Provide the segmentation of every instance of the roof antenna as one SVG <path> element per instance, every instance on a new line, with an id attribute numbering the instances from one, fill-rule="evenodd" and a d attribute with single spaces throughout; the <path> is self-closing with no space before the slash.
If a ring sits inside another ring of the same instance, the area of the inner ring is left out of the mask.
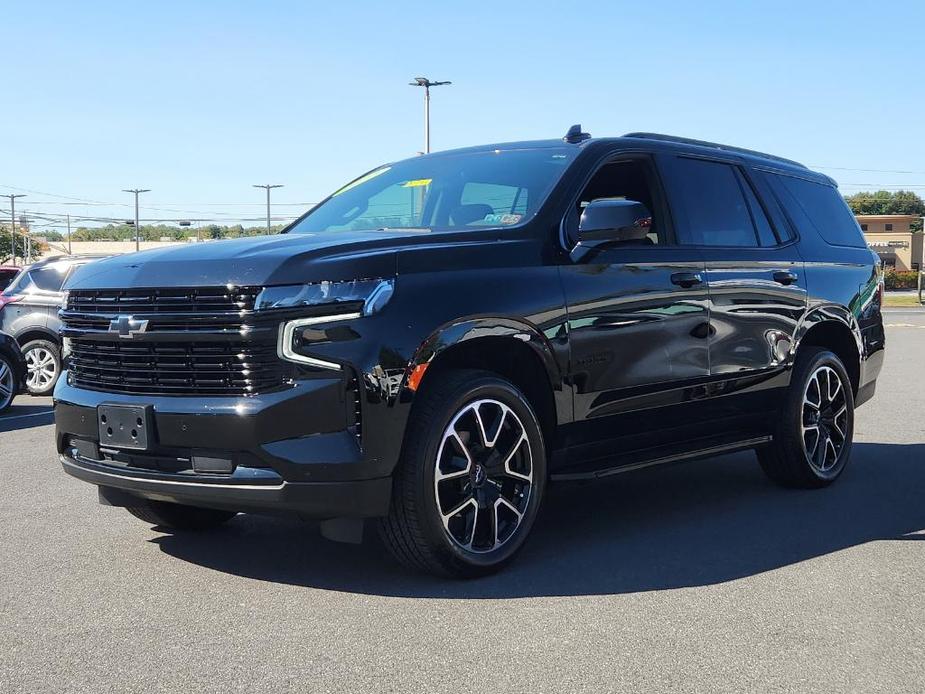
<path id="1" fill-rule="evenodd" d="M 582 132 L 582 127 L 579 123 L 571 126 L 563 139 L 566 143 L 577 144 L 592 137 L 589 133 Z"/>

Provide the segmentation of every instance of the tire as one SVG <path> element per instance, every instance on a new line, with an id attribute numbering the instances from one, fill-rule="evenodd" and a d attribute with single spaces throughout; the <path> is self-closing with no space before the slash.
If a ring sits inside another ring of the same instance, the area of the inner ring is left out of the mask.
<path id="1" fill-rule="evenodd" d="M 852 446 L 854 418 L 854 398 L 850 380 L 842 362 L 835 354 L 823 348 L 809 348 L 798 356 L 784 404 L 778 420 L 772 443 L 758 451 L 758 460 L 765 473 L 778 484 L 792 488 L 819 488 L 831 484 L 842 474 L 849 460 Z"/>
<path id="2" fill-rule="evenodd" d="M 0 354 L 0 413 L 4 412 L 10 407 L 17 392 L 17 374 L 12 363 L 7 357 Z"/>
<path id="3" fill-rule="evenodd" d="M 218 527 L 238 514 L 234 512 L 203 508 L 151 500 L 140 500 L 140 505 L 126 508 L 128 512 L 137 518 L 151 525 L 158 526 L 168 529 L 183 531 L 200 531 Z"/>
<path id="4" fill-rule="evenodd" d="M 401 457 L 395 472 L 389 515 L 379 522 L 380 536 L 393 555 L 404 565 L 417 570 L 448 577 L 471 578 L 493 573 L 508 563 L 523 546 L 538 513 L 545 487 L 546 469 L 544 439 L 531 404 L 513 384 L 487 371 L 456 370 L 443 373 L 420 394 L 409 419 Z"/>
<path id="5" fill-rule="evenodd" d="M 48 395 L 52 393 L 61 371 L 60 347 L 52 341 L 39 339 L 28 342 L 21 348 L 27 364 L 27 388 L 30 395 L 41 396 Z"/>

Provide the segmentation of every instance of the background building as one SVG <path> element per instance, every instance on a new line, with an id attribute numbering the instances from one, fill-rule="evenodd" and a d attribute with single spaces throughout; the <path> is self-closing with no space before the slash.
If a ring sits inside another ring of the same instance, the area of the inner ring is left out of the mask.
<path id="1" fill-rule="evenodd" d="M 912 232 L 911 225 L 922 220 L 922 216 L 912 215 L 856 215 L 869 247 L 879 255 L 885 267 L 901 271 L 920 270 L 923 248 L 923 232 Z"/>

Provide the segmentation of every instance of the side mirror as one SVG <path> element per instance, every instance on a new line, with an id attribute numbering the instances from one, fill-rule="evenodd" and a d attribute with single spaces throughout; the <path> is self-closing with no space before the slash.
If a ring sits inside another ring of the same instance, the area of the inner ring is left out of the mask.
<path id="1" fill-rule="evenodd" d="M 584 209 L 579 222 L 578 241 L 570 254 L 574 262 L 580 261 L 593 249 L 610 244 L 629 244 L 640 245 L 648 243 L 647 237 L 652 225 L 652 215 L 646 206 L 638 201 L 623 199 L 598 199 L 590 202 Z"/>
<path id="2" fill-rule="evenodd" d="M 579 224 L 578 237 L 579 243 L 587 245 L 598 245 L 602 243 L 614 243 L 640 241 L 644 240 L 651 229 L 652 215 L 646 206 L 637 201 L 622 199 L 598 199 L 590 202 L 582 213 Z"/>

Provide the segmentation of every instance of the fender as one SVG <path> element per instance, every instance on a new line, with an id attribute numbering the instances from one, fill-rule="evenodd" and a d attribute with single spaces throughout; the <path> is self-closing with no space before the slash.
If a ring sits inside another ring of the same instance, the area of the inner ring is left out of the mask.
<path id="1" fill-rule="evenodd" d="M 55 331 L 51 330 L 46 327 L 31 326 L 15 337 L 16 342 L 21 346 L 27 342 L 36 339 L 46 339 L 60 345 L 61 341 L 61 336 Z M 23 340 L 23 335 L 31 335 L 30 340 Z M 34 337 L 37 335 L 41 335 L 41 337 Z"/>
<path id="2" fill-rule="evenodd" d="M 563 388 L 563 369 L 560 365 L 567 357 L 567 343 L 563 341 L 563 346 L 558 348 L 536 327 L 524 321 L 505 317 L 477 316 L 445 323 L 435 330 L 420 343 L 410 361 L 402 383 L 403 392 L 416 390 L 415 377 L 419 380 L 427 366 L 454 347 L 477 340 L 491 338 L 503 338 L 519 341 L 531 349 L 541 362 L 553 392 L 557 417 L 560 423 L 572 420 L 572 405 L 570 392 Z"/>
<path id="3" fill-rule="evenodd" d="M 791 364 L 803 339 L 810 329 L 826 322 L 835 322 L 841 324 L 849 330 L 853 336 L 859 359 L 863 359 L 864 354 L 862 337 L 860 327 L 856 318 L 848 309 L 840 305 L 832 303 L 812 306 L 805 315 L 795 332 L 791 358 Z"/>

